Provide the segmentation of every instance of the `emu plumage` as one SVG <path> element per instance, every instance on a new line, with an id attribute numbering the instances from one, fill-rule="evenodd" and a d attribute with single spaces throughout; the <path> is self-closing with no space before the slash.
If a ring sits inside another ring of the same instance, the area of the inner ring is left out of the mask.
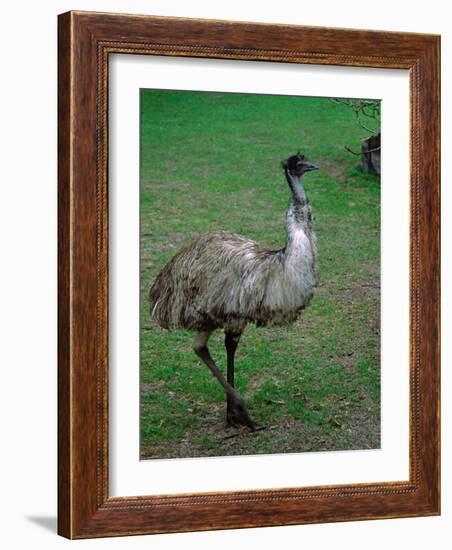
<path id="1" fill-rule="evenodd" d="M 242 333 L 248 323 L 255 323 L 258 327 L 269 324 L 282 325 L 294 322 L 303 308 L 307 306 L 312 297 L 317 277 L 317 250 L 312 211 L 302 183 L 302 175 L 317 168 L 298 153 L 282 163 L 292 196 L 287 215 L 287 237 L 285 246 L 277 250 L 261 246 L 256 242 L 229 232 L 211 232 L 200 236 L 176 254 L 158 275 L 150 290 L 151 317 L 162 327 L 168 329 L 190 329 L 198 332 L 193 346 L 198 356 L 204 361 L 223 387 L 227 395 L 227 420 L 230 425 L 244 424 L 253 429 L 255 425 L 248 414 L 243 399 L 234 387 L 234 355 Z M 207 345 L 211 333 L 218 328 L 224 328 L 228 361 L 228 375 L 226 379 L 211 358 Z"/>

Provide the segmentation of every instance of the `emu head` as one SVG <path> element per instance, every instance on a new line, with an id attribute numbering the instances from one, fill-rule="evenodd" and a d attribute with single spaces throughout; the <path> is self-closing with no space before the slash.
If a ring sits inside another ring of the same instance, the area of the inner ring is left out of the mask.
<path id="1" fill-rule="evenodd" d="M 307 161 L 306 157 L 299 152 L 297 154 L 292 156 L 285 160 L 282 164 L 284 170 L 293 176 L 300 177 L 305 173 L 319 168 L 316 165 Z"/>

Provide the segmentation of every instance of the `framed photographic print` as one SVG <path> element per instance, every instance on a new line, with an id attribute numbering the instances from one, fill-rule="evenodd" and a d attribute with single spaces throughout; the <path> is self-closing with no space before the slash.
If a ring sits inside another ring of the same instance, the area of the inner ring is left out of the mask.
<path id="1" fill-rule="evenodd" d="M 74 538 L 296 524 L 439 514 L 439 36 L 80 12 L 68 12 L 59 19 L 59 534 Z"/>

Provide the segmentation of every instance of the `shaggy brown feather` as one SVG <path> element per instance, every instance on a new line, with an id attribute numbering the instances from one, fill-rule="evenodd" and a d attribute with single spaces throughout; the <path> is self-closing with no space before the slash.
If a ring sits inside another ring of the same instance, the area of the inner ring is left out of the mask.
<path id="1" fill-rule="evenodd" d="M 261 326 L 271 323 L 281 325 L 293 322 L 312 297 L 316 278 L 317 253 L 311 208 L 307 201 L 302 204 L 292 201 L 287 217 L 288 235 L 286 247 L 276 250 L 261 246 L 256 242 L 229 232 L 214 232 L 201 235 L 175 255 L 158 275 L 150 290 L 151 317 L 162 327 L 168 329 L 180 328 L 198 330 L 211 330 L 221 327 L 239 333 L 249 321 Z"/>

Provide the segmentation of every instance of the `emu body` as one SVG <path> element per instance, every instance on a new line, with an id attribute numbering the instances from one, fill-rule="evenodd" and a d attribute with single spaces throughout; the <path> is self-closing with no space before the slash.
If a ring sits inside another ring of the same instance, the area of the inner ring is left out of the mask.
<path id="1" fill-rule="evenodd" d="M 279 250 L 261 246 L 256 242 L 235 234 L 221 231 L 203 234 L 177 253 L 158 275 L 150 290 L 151 317 L 162 327 L 168 329 L 190 329 L 198 332 L 193 345 L 195 352 L 209 368 L 225 390 L 227 397 L 227 422 L 232 425 L 244 424 L 254 430 L 255 425 L 248 413 L 243 399 L 234 387 L 234 356 L 242 333 L 249 322 L 260 326 L 269 324 L 280 325 L 293 323 L 312 298 L 317 276 L 317 249 L 312 212 L 302 184 L 302 174 L 318 168 L 299 154 L 291 157 L 282 164 L 292 196 L 287 215 L 287 237 L 285 246 Z M 207 345 L 211 333 L 218 328 L 224 328 L 228 364 L 227 379 L 223 376 L 210 355 Z"/>

